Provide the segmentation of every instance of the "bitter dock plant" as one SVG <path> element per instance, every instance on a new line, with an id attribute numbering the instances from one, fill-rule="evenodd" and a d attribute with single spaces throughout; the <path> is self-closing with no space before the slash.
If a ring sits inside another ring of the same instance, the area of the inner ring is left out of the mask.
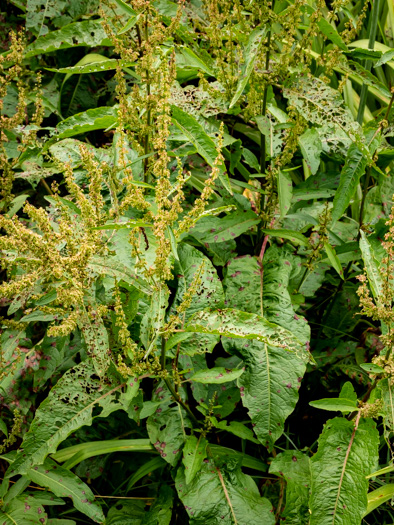
<path id="1" fill-rule="evenodd" d="M 388 525 L 393 523 L 394 421 L 394 200 L 394 10 L 392 0 L 357 1 L 291 0 L 181 0 L 88 0 L 11 0 L 1 5 L 0 26 L 0 309 L 0 524 L 214 525 Z"/>

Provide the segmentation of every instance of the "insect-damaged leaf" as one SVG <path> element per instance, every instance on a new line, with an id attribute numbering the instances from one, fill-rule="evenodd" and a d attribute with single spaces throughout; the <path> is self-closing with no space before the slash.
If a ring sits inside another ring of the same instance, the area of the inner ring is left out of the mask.
<path id="1" fill-rule="evenodd" d="M 232 338 L 253 340 L 252 339 L 271 344 L 273 346 L 284 348 L 295 351 L 300 343 L 291 332 L 279 326 L 269 322 L 264 317 L 230 308 L 214 311 L 209 310 L 197 312 L 183 329 L 187 332 L 215 334 Z"/>
<path id="2" fill-rule="evenodd" d="M 305 371 L 305 363 L 295 354 L 257 340 L 241 342 L 234 339 L 226 339 L 222 340 L 225 349 L 240 356 L 244 361 L 245 371 L 238 381 L 241 391 L 241 399 L 244 406 L 248 408 L 256 435 L 264 445 L 271 447 L 283 432 L 284 421 L 293 410 L 297 401 L 300 382 Z M 287 288 L 290 278 L 298 273 L 298 258 L 293 256 L 288 249 L 273 247 L 266 251 L 262 266 L 256 257 L 245 257 L 233 259 L 228 265 L 224 285 L 227 304 L 247 311 L 263 313 L 266 318 L 288 329 L 300 341 L 306 344 L 309 339 L 309 328 L 304 318 L 295 314 Z"/>
<path id="3" fill-rule="evenodd" d="M 272 474 L 276 474 L 282 476 L 286 481 L 286 504 L 281 517 L 287 525 L 303 525 L 309 521 L 309 512 L 308 505 L 310 485 L 310 460 L 308 456 L 299 451 L 289 450 L 280 453 L 272 460 L 269 471 Z"/>
<path id="4" fill-rule="evenodd" d="M 235 94 L 232 99 L 230 105 L 230 109 L 235 105 L 242 94 L 249 80 L 249 78 L 253 70 L 254 63 L 257 57 L 259 49 L 266 34 L 267 30 L 266 24 L 263 28 L 259 28 L 255 29 L 250 33 L 248 42 L 244 52 L 245 57 L 245 61 L 242 72 L 239 79 Z"/>
<path id="5" fill-rule="evenodd" d="M 198 311 L 208 308 L 222 308 L 224 305 L 224 295 L 223 288 L 215 268 L 210 260 L 195 248 L 187 244 L 182 243 L 178 245 L 178 252 L 179 260 L 174 263 L 174 274 L 178 277 L 176 293 L 169 311 L 170 315 L 176 313 L 176 308 L 179 306 L 192 285 L 194 280 L 199 276 L 201 281 L 189 306 L 183 315 L 182 321 L 187 322 Z M 191 355 L 198 353 L 211 352 L 219 340 L 219 335 L 201 334 L 190 334 L 186 341 L 185 334 L 174 334 L 173 339 L 179 343 L 182 341 L 180 348 L 181 353 Z"/>
<path id="6" fill-rule="evenodd" d="M 206 439 L 201 436 L 198 438 L 193 435 L 188 437 L 183 450 L 183 457 L 182 461 L 185 468 L 185 479 L 187 484 L 189 484 L 200 470 L 203 462 L 207 454 L 206 450 L 208 443 Z"/>
<path id="7" fill-rule="evenodd" d="M 44 36 L 39 37 L 33 42 L 27 46 L 25 58 L 29 58 L 38 55 L 72 47 L 85 46 L 95 47 L 98 46 L 108 46 L 113 44 L 105 32 L 102 25 L 99 20 L 89 20 L 66 25 L 59 30 L 53 31 Z"/>
<path id="8" fill-rule="evenodd" d="M 356 430 L 353 422 L 343 418 L 336 418 L 327 422 L 319 439 L 319 446 L 318 451 L 311 460 L 311 494 L 309 502 L 310 512 L 310 525 L 359 525 L 367 507 L 367 501 L 368 481 L 366 477 L 374 468 L 378 460 L 378 453 L 379 435 L 376 429 L 376 425 L 371 419 L 361 420 Z"/>
<path id="9" fill-rule="evenodd" d="M 27 433 L 25 434 L 22 446 L 7 473 L 8 477 L 18 474 L 24 474 L 32 467 L 43 463 L 47 455 L 56 451 L 58 445 L 63 441 L 74 431 L 84 425 L 91 425 L 93 420 L 93 408 L 97 406 L 102 408 L 100 416 L 104 417 L 123 406 L 115 401 L 115 392 L 121 389 L 121 385 L 115 387 L 102 381 L 97 375 L 93 364 L 88 361 L 84 361 L 66 372 L 39 407 Z"/>
<path id="10" fill-rule="evenodd" d="M 179 467 L 175 481 L 178 494 L 188 512 L 190 525 L 215 525 L 219 522 L 225 524 L 237 523 L 241 525 L 273 525 L 275 520 L 271 505 L 267 499 L 260 496 L 257 486 L 252 478 L 242 472 L 239 467 L 229 471 L 221 467 L 219 470 L 211 460 L 202 464 L 200 470 L 191 482 L 187 484 L 184 467 Z"/>
<path id="11" fill-rule="evenodd" d="M 30 495 L 21 495 L 14 498 L 7 504 L 2 507 L 0 511 L 0 518 L 2 525 L 25 525 L 29 524 L 42 525 L 42 523 L 46 524 L 48 516 L 42 504 L 35 500 L 34 496 Z M 44 521 L 39 522 L 40 519 Z"/>
<path id="12" fill-rule="evenodd" d="M 210 369 L 204 369 L 200 370 L 190 377 L 188 381 L 192 381 L 209 384 L 219 384 L 231 381 L 241 376 L 243 372 L 243 369 L 227 369 L 223 367 L 217 367 Z"/>
<path id="13" fill-rule="evenodd" d="M 101 318 L 91 320 L 85 311 L 81 316 L 79 323 L 79 328 L 80 328 L 84 338 L 88 354 L 91 358 L 96 371 L 100 377 L 103 377 L 109 366 L 110 362 L 110 352 L 107 331 Z"/>
<path id="14" fill-rule="evenodd" d="M 217 217 L 203 218 L 198 221 L 195 227 L 190 230 L 188 233 L 203 243 L 221 243 L 236 238 L 260 222 L 260 218 L 252 210 L 243 212 L 238 212 L 231 213 L 222 218 Z"/>
<path id="15" fill-rule="evenodd" d="M 95 501 L 94 495 L 88 486 L 79 479 L 74 473 L 67 469 L 60 466 L 48 457 L 42 465 L 36 466 L 30 469 L 26 473 L 26 477 L 35 483 L 42 487 L 46 487 L 59 497 L 68 497 L 72 499 L 74 507 L 81 512 L 97 523 L 103 523 L 105 518 L 100 506 Z"/>

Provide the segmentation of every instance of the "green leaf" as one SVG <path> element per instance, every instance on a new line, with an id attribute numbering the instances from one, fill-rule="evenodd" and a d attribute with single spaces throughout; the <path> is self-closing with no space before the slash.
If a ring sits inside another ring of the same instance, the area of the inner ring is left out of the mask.
<path id="1" fill-rule="evenodd" d="M 45 487 L 52 491 L 57 497 L 68 497 L 72 499 L 74 507 L 81 512 L 97 523 L 103 523 L 105 518 L 100 506 L 95 501 L 95 497 L 89 487 L 84 483 L 73 473 L 69 470 L 58 465 L 51 459 L 47 458 L 43 464 L 29 469 L 26 473 L 26 477 L 41 487 Z"/>
<path id="2" fill-rule="evenodd" d="M 309 457 L 301 452 L 292 450 L 287 450 L 276 455 L 271 462 L 269 473 L 279 475 L 286 480 L 286 505 L 281 517 L 287 525 L 303 525 L 309 521 L 309 512 L 308 503 L 311 478 Z"/>
<path id="3" fill-rule="evenodd" d="M 73 115 L 62 121 L 57 125 L 56 129 L 58 133 L 58 138 L 63 138 L 70 137 L 91 131 L 96 130 L 109 128 L 115 124 L 117 120 L 117 106 L 106 107 L 101 107 L 90 109 L 84 112 Z"/>
<path id="4" fill-rule="evenodd" d="M 190 525 L 216 525 L 219 518 L 222 523 L 232 523 L 256 525 L 264 523 L 264 525 L 273 525 L 275 521 L 270 502 L 260 496 L 258 488 L 251 477 L 242 473 L 239 468 L 228 471 L 223 468 L 217 469 L 213 461 L 203 463 L 200 470 L 191 482 L 187 484 L 184 468 L 179 468 L 175 480 L 177 492 L 188 513 Z M 219 476 L 222 476 L 225 492 Z"/>
<path id="5" fill-rule="evenodd" d="M 135 10 L 128 4 L 126 3 L 122 0 L 113 0 L 125 15 L 133 17 L 134 16 L 137 14 Z"/>
<path id="6" fill-rule="evenodd" d="M 235 369 L 231 370 L 223 367 L 217 367 L 210 369 L 206 369 L 200 370 L 194 374 L 190 378 L 189 376 L 189 381 L 193 381 L 206 384 L 219 384 L 235 380 L 242 375 L 244 369 Z"/>
<path id="7" fill-rule="evenodd" d="M 188 233 L 203 243 L 215 243 L 224 242 L 238 237 L 260 222 L 260 218 L 252 210 L 243 212 L 236 211 L 238 212 L 231 213 L 222 218 L 216 217 L 203 218 L 198 221 L 195 227 L 191 229 Z"/>
<path id="8" fill-rule="evenodd" d="M 38 321 L 45 322 L 52 321 L 56 318 L 54 314 L 48 314 L 43 312 L 39 310 L 37 310 L 33 312 L 24 316 L 20 319 L 20 322 L 33 322 L 31 321 L 38 322 Z"/>
<path id="9" fill-rule="evenodd" d="M 140 338 L 146 349 L 145 357 L 149 355 L 155 346 L 160 331 L 164 325 L 164 321 L 168 304 L 169 290 L 167 286 L 163 283 L 155 289 L 154 289 L 150 299 L 149 307 L 141 320 L 140 331 Z"/>
<path id="10" fill-rule="evenodd" d="M 344 398 L 326 398 L 314 401 L 309 403 L 312 407 L 325 410 L 332 411 L 336 411 L 349 412 L 358 411 L 357 404 L 353 400 Z"/>
<path id="11" fill-rule="evenodd" d="M 266 234 L 272 237 L 275 237 L 287 239 L 297 244 L 300 244 L 304 246 L 308 246 L 308 240 L 305 236 L 298 232 L 290 230 L 284 229 L 262 229 L 261 231 Z"/>
<path id="12" fill-rule="evenodd" d="M 211 417 L 211 420 L 214 427 L 219 429 L 224 430 L 242 439 L 245 439 L 257 444 L 259 444 L 259 442 L 254 436 L 253 430 L 250 429 L 242 423 L 236 421 L 232 421 L 227 424 L 228 422 L 223 420 L 219 422 L 215 417 Z"/>
<path id="13" fill-rule="evenodd" d="M 67 25 L 56 31 L 53 31 L 44 36 L 38 38 L 26 47 L 26 51 L 25 58 L 30 58 L 37 55 L 52 52 L 61 49 L 65 49 L 73 47 L 84 46 L 92 47 L 101 46 L 110 46 L 112 43 L 105 32 L 100 20 L 88 20 Z"/>
<path id="14" fill-rule="evenodd" d="M 319 439 L 319 445 L 318 452 L 311 458 L 311 495 L 309 503 L 311 513 L 310 518 L 310 525 L 334 525 L 338 524 L 359 525 L 367 509 L 367 500 L 368 482 L 366 477 L 374 467 L 378 460 L 378 452 L 379 436 L 375 424 L 371 419 L 361 420 L 356 431 L 353 421 L 349 421 L 344 418 L 336 418 L 327 422 Z"/>
<path id="15" fill-rule="evenodd" d="M 320 158 L 322 151 L 322 143 L 319 134 L 315 128 L 310 128 L 298 137 L 298 142 L 303 156 L 308 167 L 313 175 L 317 173 L 320 165 Z"/>
<path id="16" fill-rule="evenodd" d="M 3 420 L 3 419 L 0 418 L 0 431 L 7 437 L 8 437 L 8 433 L 7 426 Z"/>
<path id="17" fill-rule="evenodd" d="M 93 319 L 90 318 L 86 311 L 81 314 L 78 320 L 78 325 L 81 330 L 85 341 L 87 352 L 91 359 L 98 375 L 103 378 L 110 364 L 110 351 L 108 338 L 108 334 L 103 321 L 100 317 Z"/>
<path id="18" fill-rule="evenodd" d="M 72 468 L 84 460 L 104 454 L 109 454 L 117 452 L 126 452 L 143 453 L 155 452 L 155 451 L 151 444 L 149 439 L 140 439 L 118 440 L 96 441 L 87 442 L 64 448 L 51 455 L 54 460 L 61 463 L 66 462 L 67 468 Z"/>
<path id="19" fill-rule="evenodd" d="M 187 485 L 194 479 L 196 475 L 200 470 L 204 460 L 207 456 L 207 451 L 206 451 L 208 443 L 206 439 L 200 435 L 199 439 L 195 435 L 190 435 L 187 439 L 184 446 L 183 453 L 183 457 L 182 461 L 185 468 L 185 478 Z"/>
<path id="20" fill-rule="evenodd" d="M 192 426 L 184 410 L 179 405 L 169 408 L 170 401 L 161 405 L 152 416 L 148 417 L 146 427 L 151 443 L 164 460 L 172 466 L 176 465 L 182 454 L 181 450 L 186 440 L 185 428 L 191 428 Z"/>
<path id="21" fill-rule="evenodd" d="M 194 116 L 190 115 L 173 104 L 171 108 L 173 120 L 174 124 L 179 128 L 192 144 L 196 147 L 197 151 L 206 161 L 212 168 L 218 155 L 216 143 L 207 135 L 204 129 Z M 232 195 L 231 185 L 223 163 L 220 163 L 218 167 L 220 171 L 219 176 L 220 180 L 229 193 Z"/>
<path id="22" fill-rule="evenodd" d="M 84 74 L 93 73 L 117 69 L 118 66 L 123 67 L 127 67 L 133 65 L 134 63 L 126 60 L 112 59 L 96 53 L 92 53 L 87 55 L 74 66 L 59 68 L 44 68 L 50 71 L 69 75 L 76 74 Z"/>
<path id="23" fill-rule="evenodd" d="M 379 270 L 379 265 L 372 247 L 366 235 L 363 230 L 361 230 L 360 247 L 368 279 L 368 283 L 371 289 L 373 296 L 375 300 L 380 301 L 380 297 L 382 296 L 383 286 L 383 282 L 382 277 Z"/>
<path id="24" fill-rule="evenodd" d="M 47 514 L 42 504 L 35 500 L 34 496 L 28 495 L 20 495 L 20 496 L 13 498 L 8 504 L 4 505 L 0 511 L 0 518 L 2 525 L 42 525 L 47 523 Z M 45 521 L 39 521 L 40 518 Z"/>
<path id="25" fill-rule="evenodd" d="M 141 466 L 132 476 L 129 480 L 127 486 L 127 492 L 141 479 L 158 469 L 166 466 L 166 462 L 159 456 L 158 456 L 144 462 Z"/>
<path id="26" fill-rule="evenodd" d="M 334 26 L 327 21 L 324 17 L 320 17 L 317 22 L 319 28 L 326 37 L 339 47 L 342 51 L 347 51 L 348 49 L 346 45 L 339 34 Z"/>
<path id="27" fill-rule="evenodd" d="M 102 258 L 95 255 L 91 260 L 88 265 L 91 269 L 97 273 L 111 276 L 132 285 L 145 294 L 152 295 L 153 291 L 149 284 L 145 280 L 121 263 L 114 259 L 108 258 Z"/>
<path id="28" fill-rule="evenodd" d="M 210 76 L 215 76 L 213 72 L 206 63 L 189 48 L 185 46 L 180 46 L 179 50 L 185 60 L 185 66 L 202 70 Z"/>
<path id="29" fill-rule="evenodd" d="M 368 502 L 367 509 L 364 515 L 365 516 L 369 514 L 381 505 L 393 498 L 394 494 L 394 484 L 390 483 L 376 489 L 368 494 Z"/>
<path id="30" fill-rule="evenodd" d="M 141 525 L 170 525 L 172 518 L 172 512 L 174 500 L 174 492 L 168 485 L 164 484 L 165 485 L 161 485 L 159 492 L 159 496 L 154 502 L 149 511 L 150 512 L 146 512 L 142 520 Z"/>
<path id="31" fill-rule="evenodd" d="M 344 279 L 344 276 L 342 266 L 339 260 L 334 248 L 327 242 L 324 242 L 324 247 L 327 254 L 329 260 L 332 266 L 336 271 L 341 278 Z"/>
<path id="32" fill-rule="evenodd" d="M 262 28 L 254 29 L 250 34 L 244 53 L 245 60 L 235 93 L 231 101 L 229 108 L 231 108 L 235 105 L 242 94 L 248 82 L 254 66 L 254 63 L 257 57 L 263 40 L 266 34 L 268 25 L 266 25 Z"/>
<path id="33" fill-rule="evenodd" d="M 373 363 L 362 363 L 358 365 L 364 370 L 369 373 L 378 375 L 384 373 L 384 369 L 381 367 Z"/>
<path id="34" fill-rule="evenodd" d="M 374 66 L 375 68 L 383 65 L 390 61 L 394 58 L 394 49 L 390 49 L 390 50 L 385 52 L 381 57 L 375 64 Z"/>
<path id="35" fill-rule="evenodd" d="M 341 171 L 340 182 L 333 201 L 332 218 L 332 222 L 339 220 L 349 205 L 359 183 L 361 177 L 364 173 L 368 162 L 366 157 L 362 151 L 358 147 L 354 142 L 349 148 L 344 165 Z"/>
<path id="36" fill-rule="evenodd" d="M 197 312 L 190 320 L 184 328 L 185 332 L 190 332 L 216 334 L 232 338 L 246 339 L 250 340 L 254 339 L 271 345 L 289 350 L 295 349 L 300 343 L 291 332 L 279 326 L 269 322 L 264 317 L 230 308 L 219 310 L 208 310 Z"/>
<path id="37" fill-rule="evenodd" d="M 241 391 L 242 404 L 248 409 L 254 426 L 254 431 L 261 442 L 271 448 L 284 430 L 284 422 L 293 410 L 298 398 L 298 390 L 305 371 L 305 364 L 294 354 L 258 341 L 246 342 L 223 339 L 223 345 L 227 352 L 236 352 L 244 361 L 245 371 L 238 381 Z M 264 271 L 262 275 L 262 267 L 257 257 L 246 257 L 234 259 L 228 264 L 224 283 L 227 305 L 241 308 L 246 311 L 264 313 L 265 318 L 273 321 L 290 331 L 297 339 L 305 344 L 309 341 L 310 332 L 309 327 L 304 318 L 295 314 L 287 288 L 291 277 L 299 272 L 299 258 L 293 255 L 285 248 L 271 247 L 265 254 L 263 262 Z"/>
<path id="38" fill-rule="evenodd" d="M 114 394 L 121 386 L 114 387 L 108 383 L 103 383 L 96 373 L 94 366 L 89 361 L 84 361 L 65 373 L 36 411 L 34 419 L 23 439 L 22 447 L 18 452 L 14 463 L 10 467 L 6 477 L 13 476 L 17 474 L 24 474 L 35 465 L 39 465 L 43 463 L 48 454 L 54 453 L 58 445 L 68 437 L 72 432 L 85 425 L 91 425 L 93 420 L 93 408 L 98 407 L 102 408 L 100 415 L 103 417 L 122 407 L 119 403 L 115 403 Z"/>
<path id="39" fill-rule="evenodd" d="M 280 218 L 284 218 L 289 210 L 290 209 L 293 192 L 293 187 L 292 180 L 289 173 L 283 171 L 279 169 L 278 176 L 278 193 L 280 213 Z"/>
<path id="40" fill-rule="evenodd" d="M 192 301 L 186 310 L 183 318 L 186 323 L 192 316 L 199 311 L 208 308 L 222 308 L 224 305 L 224 294 L 222 285 L 212 262 L 197 249 L 185 243 L 180 243 L 178 246 L 179 261 L 176 261 L 174 267 L 174 274 L 177 275 L 177 289 L 171 306 L 169 310 L 169 315 L 176 315 L 176 310 L 183 301 L 193 282 L 199 275 L 201 283 L 198 287 Z M 178 333 L 173 336 L 175 344 L 181 343 L 180 350 L 181 354 L 193 355 L 197 353 L 211 352 L 219 341 L 219 336 L 215 335 L 197 334 L 186 334 Z"/>

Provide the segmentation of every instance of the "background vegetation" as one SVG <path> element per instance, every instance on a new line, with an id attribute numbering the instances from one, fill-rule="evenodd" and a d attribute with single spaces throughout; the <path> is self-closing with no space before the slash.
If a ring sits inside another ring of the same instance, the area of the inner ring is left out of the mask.
<path id="1" fill-rule="evenodd" d="M 217 524 L 268 525 L 277 523 L 321 525 L 393 524 L 394 516 L 390 503 L 394 493 L 391 439 L 393 431 L 394 262 L 393 157 L 394 3 L 390 0 L 260 0 L 194 0 L 175 3 L 168 0 L 12 0 L 1 4 L 0 55 L 1 280 L 0 288 L 1 326 L 0 416 L 1 448 L 0 520 L 2 524 L 213 525 Z"/>

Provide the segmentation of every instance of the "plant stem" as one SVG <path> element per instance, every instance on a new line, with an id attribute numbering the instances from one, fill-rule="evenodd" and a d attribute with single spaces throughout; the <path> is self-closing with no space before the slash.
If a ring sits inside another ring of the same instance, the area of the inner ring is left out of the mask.
<path id="1" fill-rule="evenodd" d="M 167 387 L 177 403 L 181 405 L 187 413 L 195 425 L 200 426 L 200 423 L 194 415 L 191 410 L 184 402 L 181 397 L 176 391 L 171 382 L 165 375 L 167 373 L 166 368 L 166 340 L 162 335 L 161 340 L 161 353 L 160 362 L 163 373 L 163 379 Z"/>
<path id="2" fill-rule="evenodd" d="M 377 31 L 379 19 L 380 4 L 380 0 L 374 0 L 372 10 L 372 17 L 370 29 L 369 38 L 368 49 L 373 50 L 374 49 Z M 357 121 L 360 125 L 363 123 L 364 115 L 368 92 L 368 85 L 364 82 L 362 86 L 360 96 L 360 100 L 357 117 Z M 371 71 L 372 61 L 366 59 L 365 65 L 365 69 L 368 71 Z"/>

